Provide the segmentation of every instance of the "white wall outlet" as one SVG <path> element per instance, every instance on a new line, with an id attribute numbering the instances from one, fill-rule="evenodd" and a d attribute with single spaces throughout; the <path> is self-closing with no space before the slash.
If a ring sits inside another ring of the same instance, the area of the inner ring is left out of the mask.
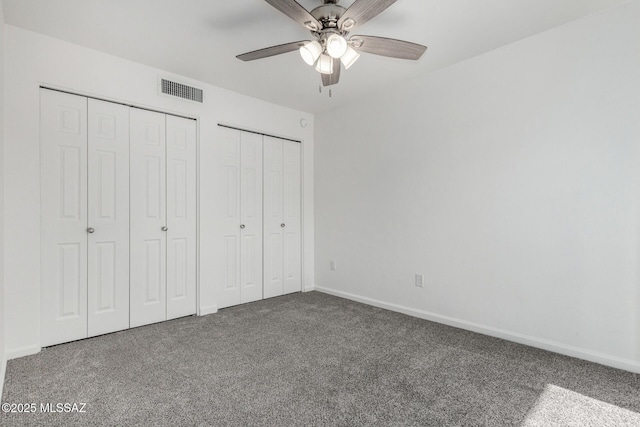
<path id="1" fill-rule="evenodd" d="M 420 274 L 415 274 L 415 286 L 418 287 L 422 288 L 424 284 L 424 275 Z"/>
<path id="2" fill-rule="evenodd" d="M 336 269 L 336 264 L 335 260 L 330 260 L 330 263 L 329 264 L 330 270 L 335 271 Z"/>

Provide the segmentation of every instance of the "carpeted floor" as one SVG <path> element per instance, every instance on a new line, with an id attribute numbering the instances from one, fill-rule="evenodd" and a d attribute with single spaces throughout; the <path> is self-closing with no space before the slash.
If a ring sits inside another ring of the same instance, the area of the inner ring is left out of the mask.
<path id="1" fill-rule="evenodd" d="M 37 355 L 9 361 L 2 401 L 12 403 L 36 403 L 40 413 L 40 403 L 86 403 L 86 413 L 0 414 L 0 425 L 75 426 L 305 426 L 309 425 L 450 426 L 640 426 L 640 380 L 633 374 L 344 300 L 316 292 L 296 294 L 222 310 L 215 315 L 185 318 L 49 348 Z"/>

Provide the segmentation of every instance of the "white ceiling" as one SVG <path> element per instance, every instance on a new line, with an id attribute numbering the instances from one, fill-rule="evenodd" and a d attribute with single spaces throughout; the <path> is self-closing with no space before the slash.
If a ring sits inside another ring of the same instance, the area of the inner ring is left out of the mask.
<path id="1" fill-rule="evenodd" d="M 4 0 L 5 23 L 51 36 L 282 105 L 310 112 L 320 112 L 349 102 L 370 92 L 475 56 L 581 17 L 627 2 L 627 0 L 400 0 L 382 14 L 359 29 L 354 33 L 402 39 L 426 45 L 430 47 L 419 62 L 398 60 L 364 54 L 354 66 L 342 74 L 340 83 L 333 88 L 333 97 L 329 98 L 327 92 L 319 93 L 320 75 L 311 67 L 307 66 L 296 52 L 247 63 L 235 59 L 237 54 L 287 42 L 310 39 L 307 31 L 262 0 Z M 298 0 L 309 10 L 321 4 L 321 0 Z M 348 7 L 354 0 L 341 0 L 340 5 Z"/>

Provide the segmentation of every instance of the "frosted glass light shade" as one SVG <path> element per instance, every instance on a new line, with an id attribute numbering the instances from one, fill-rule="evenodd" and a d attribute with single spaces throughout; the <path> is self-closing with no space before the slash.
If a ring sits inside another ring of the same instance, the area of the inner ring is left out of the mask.
<path id="1" fill-rule="evenodd" d="M 300 53 L 304 61 L 309 65 L 313 65 L 322 53 L 322 48 L 321 44 L 317 41 L 311 41 L 300 48 Z"/>
<path id="2" fill-rule="evenodd" d="M 316 70 L 321 73 L 324 74 L 332 74 L 333 72 L 333 60 L 329 55 L 323 54 L 320 57 L 316 66 Z"/>
<path id="3" fill-rule="evenodd" d="M 358 54 L 354 49 L 348 46 L 345 52 L 341 58 L 341 60 L 345 68 L 345 69 L 349 69 L 357 60 L 360 56 L 359 52 Z"/>
<path id="4" fill-rule="evenodd" d="M 337 34 L 333 34 L 328 37 L 326 44 L 327 48 L 327 53 L 332 57 L 338 59 L 344 55 L 348 47 L 346 40 L 341 35 Z"/>

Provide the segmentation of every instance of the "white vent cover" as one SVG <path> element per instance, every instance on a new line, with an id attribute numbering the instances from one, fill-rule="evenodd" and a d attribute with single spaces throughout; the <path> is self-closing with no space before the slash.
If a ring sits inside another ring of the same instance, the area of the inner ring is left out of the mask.
<path id="1" fill-rule="evenodd" d="M 165 94 L 196 102 L 203 103 L 203 90 L 198 88 L 193 87 L 180 83 L 162 78 L 161 81 L 161 92 Z"/>

